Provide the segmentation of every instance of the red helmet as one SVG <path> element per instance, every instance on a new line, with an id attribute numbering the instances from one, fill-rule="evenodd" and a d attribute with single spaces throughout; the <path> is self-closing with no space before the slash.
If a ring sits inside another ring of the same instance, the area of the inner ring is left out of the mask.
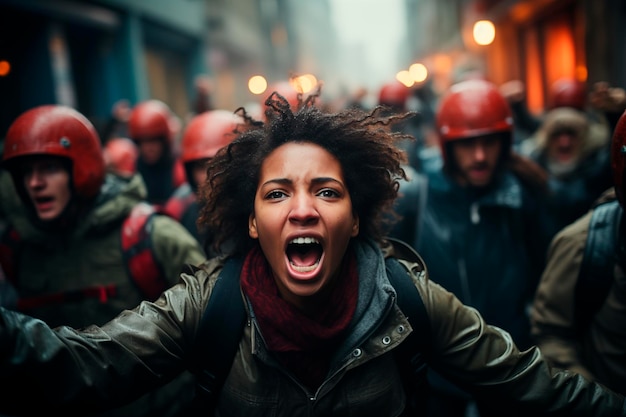
<path id="1" fill-rule="evenodd" d="M 68 158 L 72 163 L 72 178 L 74 189 L 77 195 L 89 198 L 97 195 L 104 180 L 105 172 L 105 165 L 99 137 L 92 123 L 84 116 L 77 111 L 69 107 L 58 105 L 43 105 L 24 112 L 10 126 L 6 136 L 3 157 L 3 163 L 7 163 L 11 167 L 20 157 L 34 155 L 52 155 Z"/>
<path id="2" fill-rule="evenodd" d="M 406 106 L 406 102 L 409 96 L 410 89 L 398 81 L 393 81 L 382 86 L 379 92 L 378 104 L 390 106 L 396 108 L 404 109 Z"/>
<path id="3" fill-rule="evenodd" d="M 234 113 L 226 110 L 213 110 L 204 112 L 193 117 L 188 124 L 183 134 L 181 146 L 181 161 L 185 163 L 200 159 L 213 157 L 219 149 L 229 144 L 236 137 L 233 132 L 238 124 L 243 123 L 243 119 Z"/>
<path id="4" fill-rule="evenodd" d="M 132 140 L 137 141 L 147 138 L 163 137 L 167 139 L 168 143 L 173 142 L 176 130 L 176 119 L 168 106 L 160 100 L 147 100 L 136 105 L 132 110 L 129 118 L 128 125 L 129 135 Z"/>
<path id="5" fill-rule="evenodd" d="M 550 108 L 563 107 L 571 107 L 580 110 L 584 110 L 587 99 L 586 87 L 584 83 L 571 78 L 561 78 L 553 83 L 550 88 Z"/>
<path id="6" fill-rule="evenodd" d="M 624 206 L 624 200 L 626 193 L 624 189 L 626 186 L 626 118 L 626 110 L 621 116 L 614 130 L 611 148 L 611 166 L 615 191 L 618 199 L 621 205 Z"/>
<path id="7" fill-rule="evenodd" d="M 106 164 L 112 171 L 126 175 L 133 175 L 136 171 L 136 162 L 139 155 L 139 151 L 137 146 L 131 139 L 124 137 L 115 137 L 107 141 L 103 151 Z"/>
<path id="8" fill-rule="evenodd" d="M 441 100 L 436 118 L 436 123 L 439 134 L 444 161 L 447 156 L 445 146 L 447 142 L 497 133 L 503 133 L 508 134 L 508 144 L 510 148 L 513 129 L 513 119 L 509 105 L 495 84 L 488 81 L 477 79 L 471 79 L 452 85 L 447 93 Z"/>

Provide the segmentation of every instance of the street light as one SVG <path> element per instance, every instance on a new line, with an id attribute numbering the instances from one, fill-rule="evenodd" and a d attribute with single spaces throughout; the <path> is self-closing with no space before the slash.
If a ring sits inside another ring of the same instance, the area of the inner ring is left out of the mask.
<path id="1" fill-rule="evenodd" d="M 421 63 L 415 63 L 409 66 L 409 73 L 412 79 L 416 83 L 420 83 L 426 80 L 428 76 L 428 71 L 425 65 Z"/>
<path id="2" fill-rule="evenodd" d="M 250 78 L 248 82 L 248 87 L 250 92 L 257 95 L 262 93 L 266 90 L 268 85 L 266 80 L 263 76 L 259 75 L 255 75 Z"/>
<path id="3" fill-rule="evenodd" d="M 487 20 L 480 20 L 475 22 L 473 26 L 473 36 L 474 40 L 478 45 L 485 46 L 490 44 L 494 41 L 495 37 L 495 26 L 491 21 Z"/>

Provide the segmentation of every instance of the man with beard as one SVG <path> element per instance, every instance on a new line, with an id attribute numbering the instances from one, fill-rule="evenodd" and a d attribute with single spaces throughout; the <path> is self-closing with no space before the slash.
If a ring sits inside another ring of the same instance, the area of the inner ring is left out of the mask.
<path id="1" fill-rule="evenodd" d="M 541 165 L 549 173 L 549 197 L 547 201 L 559 230 L 571 223 L 584 214 L 591 208 L 593 202 L 608 188 L 612 185 L 609 156 L 610 152 L 609 135 L 593 135 L 588 117 L 581 111 L 570 107 L 558 107 L 547 113 L 538 131 L 526 141 L 520 151 Z"/>
<path id="2" fill-rule="evenodd" d="M 452 292 L 465 303 L 477 309 L 492 323 L 509 331 L 519 347 L 525 348 L 530 345 L 528 308 L 545 261 L 545 252 L 555 229 L 542 204 L 546 175 L 533 161 L 512 152 L 513 122 L 508 104 L 495 85 L 483 80 L 467 80 L 453 85 L 441 101 L 436 120 L 443 163 L 442 170 L 421 174 L 413 173 L 409 181 L 401 184 L 399 199 L 396 203 L 396 212 L 402 219 L 390 234 L 411 244 L 423 257 L 428 266 L 433 280 Z M 434 388 L 428 416 L 463 417 L 472 402 L 472 397 L 430 371 L 430 381 Z M 492 415 L 484 405 L 478 404 L 481 417 Z"/>

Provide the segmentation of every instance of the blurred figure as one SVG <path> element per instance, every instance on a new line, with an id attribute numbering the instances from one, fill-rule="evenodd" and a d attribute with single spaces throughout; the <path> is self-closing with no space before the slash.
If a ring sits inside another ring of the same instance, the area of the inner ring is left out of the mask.
<path id="1" fill-rule="evenodd" d="M 365 110 L 369 107 L 365 103 L 366 98 L 368 94 L 368 90 L 364 87 L 358 87 L 350 94 L 343 108 L 352 108 L 356 109 Z"/>
<path id="2" fill-rule="evenodd" d="M 409 181 L 401 183 L 395 211 L 402 219 L 391 232 L 392 236 L 410 243 L 425 260 L 434 280 L 467 304 L 477 309 L 492 323 L 508 331 L 517 345 L 525 349 L 531 345 L 527 308 L 530 304 L 545 261 L 545 252 L 553 234 L 549 228 L 551 222 L 538 199 L 545 188 L 543 172 L 535 163 L 511 152 L 513 123 L 509 106 L 494 84 L 483 80 L 469 80 L 454 84 L 442 98 L 436 117 L 444 168 L 437 172 L 413 173 Z M 429 369 L 429 379 L 433 388 L 428 406 L 428 416 L 463 417 L 473 404 L 471 396 Z M 477 404 L 481 417 L 501 415 L 490 411 L 489 404 Z"/>
<path id="3" fill-rule="evenodd" d="M 105 165 L 108 171 L 124 176 L 131 176 L 137 172 L 137 162 L 139 155 L 139 150 L 137 145 L 131 140 L 125 137 L 116 137 L 110 139 L 106 142 L 103 150 L 105 162 Z"/>
<path id="4" fill-rule="evenodd" d="M 212 97 L 213 87 L 213 83 L 210 77 L 203 74 L 204 75 L 199 75 L 194 79 L 195 95 L 192 105 L 193 115 L 197 115 L 213 109 Z"/>
<path id="5" fill-rule="evenodd" d="M 18 211 L 23 210 L 20 200 L 15 190 L 11 176 L 8 172 L 0 166 L 0 236 L 4 235 L 5 231 L 8 226 L 8 213 L 12 211 Z M 12 309 L 16 309 L 18 296 L 16 290 L 6 277 L 3 270 L 2 252 L 0 249 L 0 306 Z M 3 142 L 0 142 L 0 156 L 2 153 L 2 148 Z"/>
<path id="6" fill-rule="evenodd" d="M 411 94 L 407 101 L 407 110 L 416 112 L 417 116 L 410 120 L 415 124 L 415 131 L 416 145 L 419 161 L 417 164 L 420 172 L 437 171 L 441 169 L 443 161 L 441 155 L 436 127 L 436 110 L 438 98 L 432 87 L 432 81 L 429 79 L 422 83 L 415 85 L 411 88 Z"/>
<path id="7" fill-rule="evenodd" d="M 381 86 L 379 91 L 377 104 L 386 108 L 388 114 L 398 114 L 407 112 L 407 102 L 411 93 L 410 89 L 403 84 L 396 80 L 394 80 Z M 393 126 L 394 131 L 408 134 L 412 136 L 414 140 L 405 140 L 398 145 L 407 153 L 409 167 L 410 166 L 417 171 L 421 170 L 419 159 L 419 150 L 422 144 L 418 139 L 422 136 L 418 133 L 419 129 L 419 123 L 417 120 L 420 116 L 416 114 L 404 121 Z"/>
<path id="8" fill-rule="evenodd" d="M 128 124 L 129 136 L 137 145 L 139 149 L 139 157 L 137 161 L 137 169 L 143 178 L 147 188 L 147 201 L 158 207 L 165 203 L 177 188 L 185 182 L 185 175 L 184 168 L 176 153 L 176 137 L 180 128 L 180 122 L 165 103 L 157 100 L 147 100 L 136 105 L 131 112 Z"/>
<path id="9" fill-rule="evenodd" d="M 545 357 L 557 367 L 572 370 L 599 382 L 620 393 L 626 394 L 626 257 L 624 241 L 626 234 L 623 210 L 626 193 L 626 155 L 623 150 L 626 145 L 626 113 L 622 114 L 613 136 L 611 157 L 614 186 L 603 195 L 589 212 L 559 232 L 551 243 L 547 264 L 535 297 L 532 313 L 532 334 Z"/>
<path id="10" fill-rule="evenodd" d="M 545 169 L 549 175 L 549 194 L 546 200 L 555 221 L 555 227 L 559 230 L 575 220 L 588 211 L 595 199 L 612 184 L 609 156 L 610 151 L 606 138 L 591 134 L 589 120 L 582 111 L 571 107 L 557 107 L 547 112 L 536 134 L 522 143 L 520 152 L 527 155 Z"/>
<path id="11" fill-rule="evenodd" d="M 604 114 L 608 122 L 610 132 L 614 131 L 623 112 L 626 108 L 626 91 L 624 88 L 612 86 L 607 82 L 601 81 L 593 84 L 592 89 L 589 95 L 589 102 L 592 107 Z"/>
<path id="12" fill-rule="evenodd" d="M 164 206 L 163 212 L 180 221 L 191 234 L 199 240 L 208 255 L 211 251 L 209 239 L 205 232 L 198 229 L 197 221 L 200 207 L 197 201 L 197 189 L 206 181 L 206 164 L 220 149 L 228 144 L 234 139 L 237 125 L 244 121 L 241 117 L 231 112 L 224 110 L 211 110 L 198 115 L 191 119 L 184 132 L 181 145 L 181 160 L 184 165 L 187 181 L 177 189 Z"/>
<path id="13" fill-rule="evenodd" d="M 392 112 L 397 113 L 405 112 L 407 100 L 410 94 L 410 89 L 398 81 L 394 80 L 381 86 L 378 96 L 378 104 L 389 108 Z"/>
<path id="14" fill-rule="evenodd" d="M 6 213 L 8 225 L 0 243 L 0 261 L 6 277 L 18 292 L 17 309 L 43 320 L 50 326 L 70 325 L 76 327 L 106 323 L 125 309 L 129 309 L 146 299 L 153 299 L 163 290 L 176 283 L 178 275 L 186 264 L 198 264 L 205 259 L 202 249 L 196 240 L 177 222 L 167 216 L 155 214 L 144 201 L 146 194 L 145 186 L 140 176 L 122 177 L 106 173 L 100 140 L 92 124 L 81 114 L 72 108 L 56 105 L 47 105 L 34 108 L 20 115 L 9 128 L 1 164 L 10 174 L 23 208 Z M 190 374 L 185 374 L 165 387 L 146 395 L 136 402 L 111 411 L 107 416 L 173 416 L 191 400 L 194 382 Z"/>
<path id="15" fill-rule="evenodd" d="M 538 116 L 531 113 L 526 105 L 525 96 L 525 84 L 519 80 L 513 80 L 500 85 L 500 91 L 508 100 L 512 110 L 515 124 L 515 147 L 537 132 L 541 125 L 546 113 L 551 110 L 564 107 L 572 108 L 584 113 L 588 119 L 590 127 L 590 134 L 608 142 L 612 129 L 603 113 L 590 106 L 588 98 L 586 83 L 570 78 L 560 78 L 553 82 L 548 90 L 546 107 L 543 113 Z"/>
<path id="16" fill-rule="evenodd" d="M 128 137 L 128 122 L 132 109 L 128 100 L 126 99 L 120 99 L 113 104 L 109 118 L 106 122 L 99 135 L 103 143 L 105 143 L 109 140 L 116 137 Z"/>

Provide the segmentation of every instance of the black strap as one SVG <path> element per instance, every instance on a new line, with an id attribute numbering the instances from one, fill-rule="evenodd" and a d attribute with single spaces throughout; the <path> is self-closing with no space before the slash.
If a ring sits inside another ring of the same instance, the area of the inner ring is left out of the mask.
<path id="1" fill-rule="evenodd" d="M 595 314 L 600 308 L 607 296 L 613 281 L 613 269 L 617 258 L 616 255 L 618 246 L 620 223 L 622 215 L 622 209 L 618 201 L 614 200 L 595 207 L 590 220 L 584 254 L 575 290 L 575 320 L 580 331 L 586 329 Z"/>
<path id="2" fill-rule="evenodd" d="M 431 331 L 430 322 L 422 299 L 407 269 L 400 264 L 394 257 L 386 259 L 387 275 L 397 294 L 397 303 L 411 324 L 413 331 L 402 344 L 397 347 L 394 351 L 400 374 L 403 378 L 407 400 L 406 413 L 417 415 L 417 410 L 422 410 L 429 396 L 430 389 L 427 378 L 427 365 L 424 357 L 430 353 Z"/>
<path id="3" fill-rule="evenodd" d="M 196 389 L 196 394 L 190 415 L 210 415 L 215 406 L 219 391 L 230 370 L 241 339 L 247 318 L 240 288 L 240 275 L 244 260 L 240 258 L 230 258 L 226 262 L 214 286 L 206 309 L 203 315 L 195 345 L 195 352 L 192 357 L 197 380 Z"/>
<path id="4" fill-rule="evenodd" d="M 414 330 L 407 338 L 408 339 L 397 348 L 400 350 L 407 350 L 410 354 L 410 362 L 414 362 L 413 358 L 415 352 L 428 353 L 430 346 L 430 336 L 431 332 L 430 323 L 422 298 L 413 282 L 408 270 L 403 266 L 394 258 L 386 258 L 386 266 L 389 280 L 395 289 L 397 294 L 397 303 L 404 314 L 406 315 Z"/>

